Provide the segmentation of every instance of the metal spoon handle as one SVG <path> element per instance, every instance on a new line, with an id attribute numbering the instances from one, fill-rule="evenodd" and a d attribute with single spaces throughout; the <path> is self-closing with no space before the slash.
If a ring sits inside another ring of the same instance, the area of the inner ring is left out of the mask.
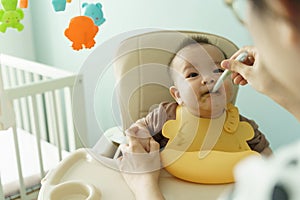
<path id="1" fill-rule="evenodd" d="M 231 71 L 227 69 L 222 73 L 222 74 L 218 80 L 217 81 L 213 88 L 212 92 L 216 92 L 219 89 L 223 82 L 226 78 L 227 76 L 231 74 Z M 241 52 L 243 53 L 239 54 L 235 60 L 240 61 L 238 62 L 243 62 L 247 57 L 248 56 L 247 52 Z"/>

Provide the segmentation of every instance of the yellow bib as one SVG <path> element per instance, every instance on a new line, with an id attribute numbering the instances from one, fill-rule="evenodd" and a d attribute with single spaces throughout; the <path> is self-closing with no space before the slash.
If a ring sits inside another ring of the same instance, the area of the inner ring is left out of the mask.
<path id="1" fill-rule="evenodd" d="M 233 182 L 233 169 L 237 162 L 249 155 L 259 155 L 258 153 L 251 150 L 246 141 L 251 139 L 254 135 L 253 129 L 249 123 L 239 121 L 239 113 L 237 108 L 229 103 L 226 110 L 223 115 L 215 119 L 200 118 L 193 115 L 184 107 L 178 106 L 176 110 L 176 120 L 170 120 L 165 123 L 162 132 L 165 137 L 170 139 L 161 154 L 163 164 L 167 171 L 179 178 L 189 181 L 200 183 L 209 183 L 213 184 Z"/>

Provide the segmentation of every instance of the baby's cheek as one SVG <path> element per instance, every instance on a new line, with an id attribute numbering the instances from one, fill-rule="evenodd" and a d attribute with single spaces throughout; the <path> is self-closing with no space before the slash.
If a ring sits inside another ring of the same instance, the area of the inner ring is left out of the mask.
<path id="1" fill-rule="evenodd" d="M 226 98 L 228 102 L 231 102 L 233 100 L 234 94 L 235 93 L 234 86 L 231 80 L 227 81 L 226 81 L 224 86 Z"/>
<path id="2" fill-rule="evenodd" d="M 181 97 L 187 99 L 187 98 L 189 99 L 193 97 L 191 96 L 195 96 L 195 92 L 196 93 L 191 85 L 186 83 L 183 83 L 179 89 L 179 92 Z"/>

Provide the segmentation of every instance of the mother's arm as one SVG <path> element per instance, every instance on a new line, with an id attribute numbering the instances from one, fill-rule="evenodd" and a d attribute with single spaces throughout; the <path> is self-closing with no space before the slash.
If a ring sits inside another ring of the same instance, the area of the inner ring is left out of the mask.
<path id="1" fill-rule="evenodd" d="M 132 136 L 132 132 L 128 138 L 128 144 L 122 144 L 121 148 L 122 156 L 119 160 L 119 167 L 122 173 L 123 177 L 137 200 L 146 200 L 150 199 L 157 200 L 163 200 L 164 198 L 161 192 L 159 187 L 158 182 L 160 171 L 160 163 L 159 144 L 152 138 L 149 139 L 149 151 L 144 148 L 140 141 L 137 137 Z"/>

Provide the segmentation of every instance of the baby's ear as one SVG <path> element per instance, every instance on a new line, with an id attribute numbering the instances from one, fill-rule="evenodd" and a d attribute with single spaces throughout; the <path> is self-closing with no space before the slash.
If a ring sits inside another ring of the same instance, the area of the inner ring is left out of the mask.
<path id="1" fill-rule="evenodd" d="M 171 95 L 174 99 L 179 105 L 182 105 L 183 102 L 180 96 L 180 94 L 178 90 L 175 86 L 171 86 L 169 89 L 169 91 Z"/>

